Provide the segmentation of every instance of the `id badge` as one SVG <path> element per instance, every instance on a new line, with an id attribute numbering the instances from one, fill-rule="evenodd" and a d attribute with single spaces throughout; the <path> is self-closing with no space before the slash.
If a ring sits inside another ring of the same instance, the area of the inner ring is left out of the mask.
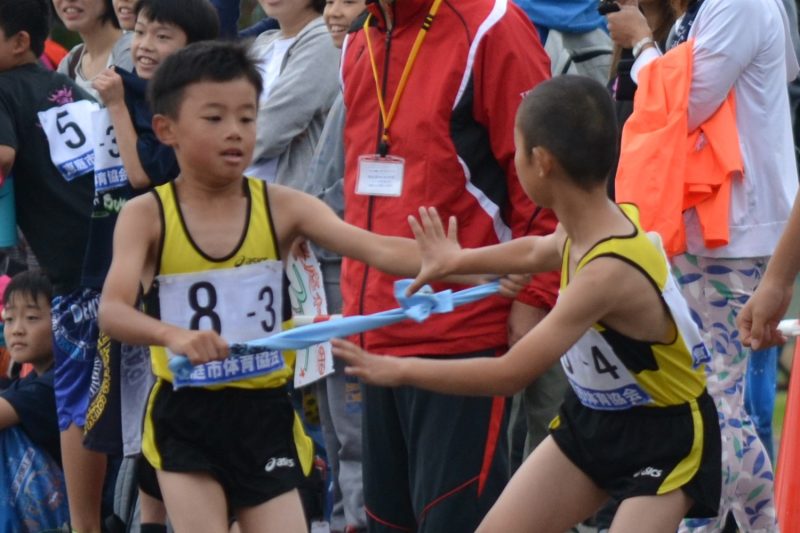
<path id="1" fill-rule="evenodd" d="M 358 177 L 356 187 L 356 193 L 362 195 L 399 197 L 402 192 L 404 169 L 404 158 L 395 156 L 363 155 L 359 157 Z"/>

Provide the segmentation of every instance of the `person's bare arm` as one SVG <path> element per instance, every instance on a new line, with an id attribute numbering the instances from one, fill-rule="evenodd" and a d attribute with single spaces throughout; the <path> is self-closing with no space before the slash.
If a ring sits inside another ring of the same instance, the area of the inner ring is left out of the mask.
<path id="1" fill-rule="evenodd" d="M 228 344 L 214 331 L 191 331 L 167 324 L 145 314 L 135 307 L 140 285 L 150 284 L 143 273 L 153 271 L 160 234 L 160 218 L 156 201 L 152 195 L 144 195 L 128 202 L 120 213 L 114 234 L 113 259 L 104 285 L 100 303 L 99 318 L 101 329 L 114 339 L 132 344 L 165 346 L 174 353 L 186 355 L 194 365 L 228 357 Z"/>
<path id="2" fill-rule="evenodd" d="M 297 237 L 302 237 L 312 241 L 318 245 L 341 255 L 362 261 L 387 273 L 398 276 L 413 277 L 418 273 L 420 265 L 419 253 L 413 239 L 376 234 L 346 223 L 339 218 L 331 208 L 315 197 L 289 188 L 276 185 L 269 185 L 270 208 L 274 218 L 283 256 Z"/>
<path id="3" fill-rule="evenodd" d="M 151 182 L 141 163 L 137 148 L 138 136 L 133 125 L 124 97 L 124 88 L 121 76 L 111 68 L 107 69 L 97 76 L 93 82 L 93 86 L 100 94 L 108 110 L 114 129 L 117 145 L 129 182 L 134 189 L 143 189 L 150 186 Z"/>
<path id="4" fill-rule="evenodd" d="M 16 425 L 20 423 L 20 419 L 16 411 L 11 404 L 11 403 L 3 398 L 0 398 L 0 430 L 2 430 Z"/>
<path id="5" fill-rule="evenodd" d="M 340 340 L 333 341 L 333 354 L 348 363 L 347 373 L 359 377 L 363 382 L 386 386 L 414 386 L 445 394 L 509 396 L 519 391 L 552 366 L 590 327 L 612 311 L 624 305 L 625 291 L 619 291 L 618 277 L 621 265 L 609 263 L 615 259 L 598 259 L 587 265 L 562 293 L 554 309 L 503 356 L 455 360 L 445 360 L 391 357 L 373 355 L 348 342 Z"/>
<path id="6" fill-rule="evenodd" d="M 504 243 L 472 249 L 462 249 L 458 243 L 456 218 L 450 217 L 447 232 L 435 208 L 419 208 L 419 220 L 409 216 L 409 222 L 420 250 L 422 262 L 421 269 L 413 284 L 409 288 L 409 293 L 414 291 L 429 281 L 451 275 L 466 274 L 523 274 L 555 270 L 560 266 L 561 248 L 565 238 L 563 228 L 559 225 L 554 233 L 546 236 L 534 236 L 520 237 Z"/>
<path id="7" fill-rule="evenodd" d="M 785 340 L 777 329 L 779 322 L 783 319 L 791 301 L 795 281 L 800 270 L 800 204 L 797 195 L 787 225 L 769 262 L 765 273 L 757 289 L 737 317 L 737 325 L 740 330 L 743 343 L 756 349 L 761 349 L 778 344 L 782 344 Z"/>

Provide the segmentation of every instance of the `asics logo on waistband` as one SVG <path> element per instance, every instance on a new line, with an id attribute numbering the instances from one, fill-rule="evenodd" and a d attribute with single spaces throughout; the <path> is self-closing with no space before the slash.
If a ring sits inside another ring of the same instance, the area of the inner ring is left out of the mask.
<path id="1" fill-rule="evenodd" d="M 295 466 L 295 461 L 291 458 L 284 457 L 276 458 L 274 457 L 269 459 L 265 466 L 265 471 L 270 472 L 277 468 L 291 468 Z"/>
<path id="2" fill-rule="evenodd" d="M 649 477 L 658 478 L 662 477 L 663 473 L 663 469 L 658 469 L 648 466 L 635 473 L 633 477 L 636 478 L 636 477 L 645 476 Z"/>

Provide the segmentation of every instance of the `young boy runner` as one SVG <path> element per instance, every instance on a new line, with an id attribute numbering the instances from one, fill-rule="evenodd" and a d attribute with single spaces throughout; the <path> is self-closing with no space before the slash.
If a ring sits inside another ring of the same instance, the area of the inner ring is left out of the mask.
<path id="1" fill-rule="evenodd" d="M 288 400 L 285 384 L 292 372 L 293 354 L 289 351 L 270 363 L 271 373 L 256 376 L 246 373 L 235 358 L 224 361 L 243 377 L 223 385 L 209 379 L 228 353 L 228 341 L 246 341 L 282 330 L 286 298 L 282 260 L 297 237 L 304 237 L 341 254 L 368 261 L 375 267 L 403 276 L 418 272 L 419 256 L 412 240 L 377 236 L 342 222 L 324 203 L 304 193 L 242 176 L 252 157 L 261 77 L 245 50 L 233 43 L 203 43 L 191 45 L 166 59 L 149 85 L 155 131 L 161 141 L 174 148 L 181 170 L 179 178 L 125 204 L 115 229 L 114 258 L 104 287 L 100 310 L 101 328 L 124 343 L 150 344 L 153 369 L 158 378 L 150 397 L 144 426 L 143 451 L 158 475 L 170 519 L 177 531 L 226 531 L 230 507 L 243 531 L 307 531 L 296 486 L 310 467 L 311 449 Z M 167 367 L 168 353 L 186 355 L 198 368 L 208 376 L 210 386 L 173 391 L 173 377 Z M 148 305 L 148 315 L 134 307 L 142 288 Z"/>
<path id="2" fill-rule="evenodd" d="M 720 436 L 715 407 L 706 391 L 703 368 L 696 363 L 706 350 L 669 270 L 663 251 L 638 227 L 636 207 L 616 205 L 607 198 L 605 182 L 616 150 L 616 130 L 613 105 L 604 87 L 589 78 L 563 76 L 540 84 L 525 98 L 517 114 L 515 133 L 516 165 L 522 187 L 536 204 L 551 207 L 561 222 L 553 236 L 525 237 L 495 246 L 460 250 L 453 217 L 446 235 L 435 210 L 420 209 L 421 224 L 409 217 L 423 257 L 423 268 L 409 291 L 443 275 L 479 271 L 498 273 L 544 271 L 561 267 L 561 290 L 555 309 L 503 357 L 452 361 L 374 356 L 345 341 L 335 341 L 334 353 L 350 364 L 349 372 L 368 382 L 389 386 L 411 385 L 449 394 L 508 395 L 518 391 L 560 358 L 572 387 L 551 427 L 551 433 L 521 467 L 480 526 L 479 531 L 562 532 L 594 513 L 611 495 L 622 501 L 610 531 L 674 532 L 684 516 L 715 516 L 720 490 Z"/>

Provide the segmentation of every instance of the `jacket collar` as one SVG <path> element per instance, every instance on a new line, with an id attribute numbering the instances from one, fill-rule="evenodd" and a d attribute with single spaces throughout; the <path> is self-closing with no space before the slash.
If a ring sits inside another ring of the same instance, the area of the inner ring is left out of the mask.
<path id="1" fill-rule="evenodd" d="M 367 0 L 366 7 L 368 11 L 372 14 L 374 23 L 382 30 L 385 31 L 387 26 L 385 21 L 387 16 L 394 21 L 394 29 L 404 28 L 415 23 L 416 20 L 422 21 L 433 3 L 433 0 L 383 0 L 383 7 L 380 0 Z M 387 15 L 384 15 L 384 10 L 388 11 Z"/>

